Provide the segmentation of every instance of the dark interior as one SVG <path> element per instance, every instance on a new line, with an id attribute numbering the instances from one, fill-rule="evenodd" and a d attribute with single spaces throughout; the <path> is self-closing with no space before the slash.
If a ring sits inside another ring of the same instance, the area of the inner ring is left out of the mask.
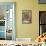
<path id="1" fill-rule="evenodd" d="M 40 24 L 39 22 L 40 27 L 41 25 L 42 33 L 46 32 L 46 11 L 40 11 L 39 14 Z"/>

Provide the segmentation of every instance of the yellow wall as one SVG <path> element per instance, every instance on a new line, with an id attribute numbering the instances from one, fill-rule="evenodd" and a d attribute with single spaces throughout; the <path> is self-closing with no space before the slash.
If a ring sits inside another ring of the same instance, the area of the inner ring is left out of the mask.
<path id="1" fill-rule="evenodd" d="M 16 2 L 16 37 L 19 38 L 26 38 L 24 37 L 29 38 L 36 38 L 38 36 L 39 32 L 39 11 L 46 10 L 46 4 L 38 4 L 38 0 L 0 0 L 0 2 Z M 27 9 L 28 11 L 28 9 L 31 10 L 32 10 L 32 23 L 30 24 L 22 24 L 22 10 L 26 9 L 25 10 Z"/>

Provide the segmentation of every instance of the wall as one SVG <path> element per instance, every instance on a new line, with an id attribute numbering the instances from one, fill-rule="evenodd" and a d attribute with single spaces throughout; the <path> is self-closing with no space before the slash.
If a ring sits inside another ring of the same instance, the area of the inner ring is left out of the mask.
<path id="1" fill-rule="evenodd" d="M 0 2 L 16 2 L 16 37 L 19 38 L 26 38 L 24 37 L 29 38 L 36 38 L 38 36 L 39 32 L 39 11 L 40 11 L 44 10 L 42 11 L 46 10 L 46 4 L 38 4 L 38 0 L 2 0 L 4 1 L 1 0 Z M 30 24 L 22 24 L 22 11 L 23 9 L 27 9 L 32 10 L 32 23 Z"/>

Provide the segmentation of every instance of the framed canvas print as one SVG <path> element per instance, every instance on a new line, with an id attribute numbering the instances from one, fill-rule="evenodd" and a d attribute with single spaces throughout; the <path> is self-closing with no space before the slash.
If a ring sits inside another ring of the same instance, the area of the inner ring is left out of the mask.
<path id="1" fill-rule="evenodd" d="M 38 0 L 40 4 L 46 4 L 46 0 Z"/>
<path id="2" fill-rule="evenodd" d="M 22 10 L 22 23 L 24 24 L 28 24 L 32 23 L 32 11 L 30 10 Z"/>
<path id="3" fill-rule="evenodd" d="M 15 4 L 17 3 L 13 2 L 0 2 L 0 40 L 15 40 L 15 11 L 16 9 L 15 10 L 16 5 Z"/>

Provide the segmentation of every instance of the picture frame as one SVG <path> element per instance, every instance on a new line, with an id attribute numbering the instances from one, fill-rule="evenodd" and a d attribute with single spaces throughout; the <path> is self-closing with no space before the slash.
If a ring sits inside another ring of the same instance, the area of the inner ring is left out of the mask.
<path id="1" fill-rule="evenodd" d="M 46 4 L 46 0 L 38 0 L 39 4 Z"/>
<path id="2" fill-rule="evenodd" d="M 22 24 L 31 24 L 32 22 L 32 11 L 30 10 L 22 10 Z"/>

